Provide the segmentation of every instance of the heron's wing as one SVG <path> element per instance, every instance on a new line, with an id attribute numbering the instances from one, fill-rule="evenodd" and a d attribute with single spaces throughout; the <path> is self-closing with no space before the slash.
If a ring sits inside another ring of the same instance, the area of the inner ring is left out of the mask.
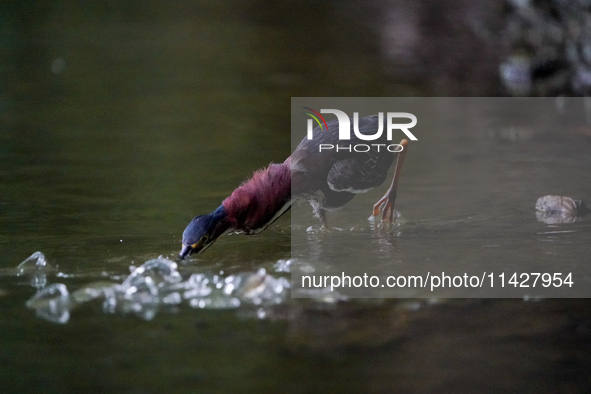
<path id="1" fill-rule="evenodd" d="M 385 181 L 389 169 L 398 153 L 390 152 L 386 149 L 387 142 L 384 131 L 380 139 L 373 141 L 364 141 L 359 139 L 353 135 L 350 141 L 339 141 L 338 146 L 352 146 L 358 144 L 370 145 L 371 149 L 367 152 L 361 152 L 349 151 L 345 149 L 340 149 L 336 155 L 336 160 L 329 172 L 327 179 L 328 184 L 331 189 L 337 191 L 347 191 L 353 193 L 362 193 L 380 185 Z M 375 134 L 378 128 L 379 116 L 369 116 L 359 120 L 359 131 L 363 134 Z M 375 144 L 382 144 L 379 151 Z"/>
<path id="2" fill-rule="evenodd" d="M 304 138 L 291 156 L 291 165 L 292 171 L 301 171 L 310 174 L 311 178 L 320 177 L 319 182 L 324 184 L 324 177 L 333 191 L 347 191 L 353 193 L 362 193 L 383 183 L 396 154 L 387 150 L 386 146 L 389 142 L 384 131 L 379 139 L 369 141 L 361 140 L 352 131 L 350 140 L 339 141 L 338 121 L 335 120 L 328 122 L 328 130 L 321 130 L 320 126 L 313 130 L 313 140 Z M 359 119 L 358 125 L 360 134 L 374 135 L 378 129 L 380 120 L 377 114 Z M 372 148 L 367 152 L 355 152 L 351 147 L 358 144 L 362 144 Z M 321 144 L 329 144 L 332 148 L 320 151 Z M 381 149 L 377 150 L 374 144 L 381 144 Z M 382 118 L 382 127 L 385 122 Z"/>
<path id="3" fill-rule="evenodd" d="M 345 159 L 337 161 L 330 170 L 327 179 L 328 184 L 331 189 L 335 191 L 345 191 L 353 193 L 362 193 L 380 185 L 385 181 L 390 167 L 395 156 L 395 153 L 386 152 L 382 154 L 375 152 L 369 152 L 365 153 L 355 153 Z"/>

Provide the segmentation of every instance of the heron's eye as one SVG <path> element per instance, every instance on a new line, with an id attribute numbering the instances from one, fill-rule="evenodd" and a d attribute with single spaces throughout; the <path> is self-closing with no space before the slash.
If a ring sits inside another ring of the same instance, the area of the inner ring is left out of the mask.
<path id="1" fill-rule="evenodd" d="M 208 235 L 204 235 L 200 240 L 201 244 L 202 243 L 208 242 L 206 241 L 210 238 L 209 237 Z"/>

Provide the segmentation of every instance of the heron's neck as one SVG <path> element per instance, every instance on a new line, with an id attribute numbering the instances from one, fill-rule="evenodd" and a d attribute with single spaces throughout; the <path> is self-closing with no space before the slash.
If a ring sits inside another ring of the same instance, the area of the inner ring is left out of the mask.
<path id="1" fill-rule="evenodd" d="M 234 229 L 249 232 L 255 232 L 263 229 L 281 214 L 285 212 L 289 206 L 291 199 L 291 177 L 289 164 L 284 163 L 280 164 L 272 164 L 268 167 L 255 173 L 252 178 L 244 183 L 233 192 L 222 204 Z"/>
<path id="2" fill-rule="evenodd" d="M 220 205 L 215 211 L 209 214 L 212 219 L 212 223 L 214 223 L 214 227 L 211 230 L 212 237 L 217 238 L 224 233 L 232 229 L 233 225 L 232 221 L 230 219 L 228 214 L 225 209 L 223 205 Z"/>

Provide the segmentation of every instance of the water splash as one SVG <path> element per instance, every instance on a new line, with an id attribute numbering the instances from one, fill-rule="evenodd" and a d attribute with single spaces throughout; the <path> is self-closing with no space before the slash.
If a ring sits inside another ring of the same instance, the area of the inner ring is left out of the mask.
<path id="1" fill-rule="evenodd" d="M 53 271 L 54 269 L 47 261 L 43 253 L 38 251 L 34 253 L 22 262 L 16 267 L 16 272 L 17 276 L 23 276 L 28 278 L 30 285 L 38 289 L 44 288 L 47 284 L 47 274 Z"/>
<path id="2" fill-rule="evenodd" d="M 84 303 L 92 301 L 96 299 L 106 298 L 112 294 L 115 290 L 116 283 L 103 281 L 97 281 L 89 284 L 75 291 L 71 295 L 71 301 L 75 303 L 75 305 Z"/>
<path id="3" fill-rule="evenodd" d="M 48 264 L 44 255 L 42 252 L 37 251 L 30 256 L 22 262 L 16 267 L 17 275 L 21 275 L 32 272 L 43 270 L 51 269 L 51 266 Z"/>
<path id="4" fill-rule="evenodd" d="M 281 272 L 290 273 L 291 269 L 292 259 L 279 259 L 274 266 L 275 271 L 277 272 Z"/>
<path id="5" fill-rule="evenodd" d="M 28 307 L 37 311 L 37 315 L 51 322 L 66 323 L 69 319 L 72 310 L 94 300 L 101 300 L 104 313 L 114 313 L 133 314 L 148 321 L 155 317 L 160 308 L 175 306 L 187 303 L 193 308 L 208 309 L 233 309 L 248 305 L 256 307 L 256 315 L 261 318 L 268 316 L 264 308 L 284 303 L 289 296 L 290 282 L 285 278 L 272 276 L 263 269 L 255 273 L 243 273 L 225 276 L 211 273 L 194 273 L 184 281 L 176 263 L 163 257 L 147 261 L 133 270 L 120 284 L 106 281 L 90 283 L 70 294 L 65 284 L 53 284 L 41 290 L 26 303 Z"/>
<path id="6" fill-rule="evenodd" d="M 35 310 L 38 316 L 46 320 L 56 323 L 63 324 L 67 323 L 70 317 L 70 309 L 71 305 L 70 300 L 69 293 L 65 285 L 60 283 L 54 283 L 40 290 L 25 303 L 27 307 Z"/>

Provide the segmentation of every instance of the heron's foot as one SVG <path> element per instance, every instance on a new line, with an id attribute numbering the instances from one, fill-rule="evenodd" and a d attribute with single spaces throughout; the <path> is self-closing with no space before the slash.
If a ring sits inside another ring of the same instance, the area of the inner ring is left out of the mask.
<path id="1" fill-rule="evenodd" d="M 373 207 L 373 217 L 377 216 L 382 212 L 382 221 L 387 222 L 391 222 L 391 223 L 395 221 L 394 208 L 394 200 L 390 198 L 389 193 L 387 193 L 384 197 L 377 202 Z"/>
<path id="2" fill-rule="evenodd" d="M 373 206 L 373 217 L 378 216 L 382 211 L 382 222 L 395 223 L 394 205 L 397 194 L 397 189 L 401 171 L 405 156 L 407 152 L 408 142 L 405 138 L 399 144 L 404 148 L 398 155 L 394 175 L 391 186 L 382 199 L 381 199 Z"/>
<path id="3" fill-rule="evenodd" d="M 312 225 L 307 228 L 306 231 L 309 234 L 326 234 L 330 233 L 334 230 L 341 230 L 337 228 L 332 228 L 327 226 L 319 225 Z"/>
<path id="4" fill-rule="evenodd" d="M 323 209 L 319 209 L 315 212 L 315 216 L 320 220 L 321 224 L 321 230 L 324 231 L 328 231 L 329 229 L 328 223 L 326 215 L 326 211 Z"/>

